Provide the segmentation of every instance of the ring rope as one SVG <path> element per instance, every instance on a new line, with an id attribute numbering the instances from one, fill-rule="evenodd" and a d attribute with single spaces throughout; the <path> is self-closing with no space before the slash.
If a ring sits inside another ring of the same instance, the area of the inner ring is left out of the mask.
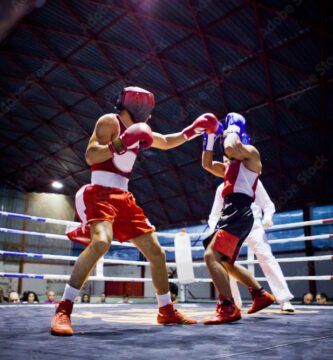
<path id="1" fill-rule="evenodd" d="M 333 280 L 333 275 L 321 275 L 317 276 L 285 276 L 284 279 L 288 281 L 311 280 L 322 280 L 326 281 L 329 280 Z M 212 280 L 210 279 L 200 278 L 196 278 L 194 282 L 212 282 Z M 256 277 L 256 280 L 261 281 L 269 281 L 264 277 Z"/>
<path id="2" fill-rule="evenodd" d="M 69 240 L 67 236 L 63 235 L 48 233 L 44 233 L 32 231 L 16 229 L 4 228 L 0 228 L 0 232 L 15 234 L 27 235 L 34 236 L 38 236 L 42 237 L 68 241 Z M 320 234 L 322 235 L 302 236 L 298 237 L 281 239 L 269 240 L 268 243 L 271 244 L 284 243 L 293 242 L 308 241 L 320 239 L 326 239 L 333 238 L 333 234 Z M 111 245 L 119 246 L 136 248 L 132 243 L 124 242 L 122 243 L 114 240 Z M 204 250 L 204 246 L 191 246 L 192 251 L 197 251 Z M 176 249 L 171 246 L 161 246 L 167 251 L 173 251 Z M 202 233 L 202 235 L 207 235 L 208 237 L 209 233 Z M 193 233 L 188 233 L 188 235 L 193 236 Z M 248 246 L 246 242 L 242 246 Z M 177 234 L 173 234 L 173 236 Z"/>
<path id="3" fill-rule="evenodd" d="M 60 240 L 64 240 L 68 241 L 69 239 L 66 235 L 62 235 L 49 233 L 44 233 L 32 231 L 16 229 L 2 228 L 0 228 L 0 232 L 2 232 L 14 234 L 19 234 L 26 235 L 43 237 L 47 238 L 51 238 Z M 112 244 L 115 245 L 120 246 L 131 247 L 135 248 L 135 246 L 131 243 L 123 243 L 116 241 L 112 241 Z"/>
<path id="4" fill-rule="evenodd" d="M 34 216 L 9 212 L 4 211 L 0 211 L 0 216 L 4 216 L 22 219 L 23 220 L 29 220 L 37 222 L 41 222 L 62 225 L 81 226 L 81 223 L 72 221 L 63 220 Z M 328 224 L 333 222 L 333 218 L 327 218 L 329 219 L 313 220 L 300 222 L 287 224 L 275 225 L 267 230 L 271 231 L 286 229 L 305 226 L 318 225 Z M 167 237 L 172 237 L 175 235 L 172 233 L 166 233 L 156 232 L 157 235 Z M 199 236 L 204 234 L 207 235 L 207 233 L 190 233 L 189 236 Z"/>
<path id="5" fill-rule="evenodd" d="M 30 253 L 26 252 L 20 252 L 4 251 L 0 250 L 0 256 L 8 256 L 25 257 L 37 259 L 52 260 L 76 261 L 78 257 L 72 256 L 59 255 L 43 254 Z M 320 256 L 315 256 L 287 258 L 276 258 L 277 262 L 285 262 L 283 263 L 292 262 L 315 261 L 322 261 L 333 260 L 333 255 L 324 255 Z M 104 264 L 129 265 L 138 266 L 149 266 L 149 262 L 141 261 L 120 260 L 110 259 L 103 259 Z M 259 260 L 239 260 L 235 263 L 242 264 L 259 264 Z M 205 262 L 194 262 L 192 267 L 201 267 L 205 266 Z M 176 263 L 172 262 L 166 262 L 167 267 L 176 267 Z"/>
<path id="6" fill-rule="evenodd" d="M 0 277 L 21 278 L 37 279 L 56 280 L 62 280 L 66 281 L 70 279 L 70 275 L 43 274 L 37 274 L 15 273 L 8 273 L 0 272 Z M 150 278 L 132 278 L 116 277 L 96 276 L 92 276 L 87 280 L 94 281 L 117 281 L 126 282 L 130 281 L 137 282 L 150 282 L 153 280 Z M 329 280 L 333 280 L 333 275 L 321 275 L 319 276 L 305 276 L 285 277 L 285 280 L 291 281 L 296 280 L 322 280 L 326 281 Z M 208 278 L 196 278 L 193 283 L 206 282 L 212 282 L 212 280 Z M 179 282 L 177 278 L 169 279 L 170 282 Z M 255 278 L 259 281 L 268 281 L 263 277 L 261 278 Z"/>
<path id="7" fill-rule="evenodd" d="M 26 257 L 41 260 L 54 260 L 75 261 L 79 258 L 75 256 L 58 255 L 46 254 L 40 254 L 24 252 L 18 252 L 6 251 L 0 250 L 0 256 Z M 144 261 L 136 261 L 116 259 L 105 259 L 104 257 L 103 262 L 105 264 L 123 265 L 144 266 L 149 266 L 151 263 Z M 169 267 L 176 267 L 176 263 L 168 262 L 167 261 L 166 266 Z"/>
<path id="8" fill-rule="evenodd" d="M 0 211 L 0 215 L 10 217 L 39 222 L 50 223 L 60 225 L 71 225 L 80 226 L 81 224 L 76 222 L 40 217 Z M 25 253 L 0 251 L 0 255 L 7 256 L 16 256 L 58 260 L 75 261 L 78 257 L 71 256 Z M 11 277 L 40 279 L 59 280 L 68 280 L 71 275 L 39 274 L 5 273 L 0 273 L 0 277 Z M 14 229 L 0 228 L 0 232 L 19 234 L 23 234 L 35 236 L 40 236 L 62 240 L 69 240 L 66 235 L 61 235 Z M 330 219 L 316 220 L 274 226 L 267 230 L 279 230 L 305 226 L 318 225 L 327 224 L 333 222 L 333 218 Z M 324 235 L 307 236 L 284 239 L 271 240 L 269 243 L 283 243 L 295 241 L 305 241 L 319 239 L 333 238 L 333 234 L 322 234 Z M 277 258 L 278 262 L 320 261 L 333 259 L 333 255 L 326 255 L 322 256 L 303 257 L 293 258 Z M 146 278 L 127 278 L 119 277 L 91 276 L 89 279 L 93 281 L 127 281 L 148 282 L 153 280 Z M 333 280 L 333 275 L 322 275 L 318 276 L 295 276 L 285 277 L 286 280 Z M 103 263 L 116 264 L 148 266 L 149 262 L 103 259 Z M 173 238 L 177 233 L 162 233 L 156 232 L 156 234 L 165 237 Z M 209 236 L 211 232 L 203 233 L 186 233 L 190 236 L 195 237 L 204 235 Z M 256 264 L 259 260 L 246 260 L 237 262 L 243 264 Z M 130 243 L 121 243 L 114 240 L 113 244 L 122 246 L 135 247 Z M 203 250 L 204 246 L 193 246 L 191 251 L 199 250 Z M 211 279 L 197 279 L 193 282 L 211 282 Z M 193 263 L 193 267 L 198 267 L 205 266 L 205 263 L 198 263 Z M 165 250 L 174 251 L 175 247 L 164 247 Z M 170 267 L 175 267 L 177 263 L 166 263 Z M 267 278 L 256 278 L 260 281 L 267 281 Z M 178 279 L 170 279 L 171 282 L 178 282 Z"/>

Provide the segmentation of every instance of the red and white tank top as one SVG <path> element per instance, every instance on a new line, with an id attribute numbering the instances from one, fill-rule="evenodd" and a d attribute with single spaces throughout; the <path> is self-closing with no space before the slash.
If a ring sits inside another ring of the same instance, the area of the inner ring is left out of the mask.
<path id="1" fill-rule="evenodd" d="M 228 195 L 234 193 L 242 193 L 247 195 L 254 199 L 255 199 L 255 192 L 258 180 L 260 174 L 254 172 L 246 168 L 242 161 L 236 160 L 232 160 L 226 169 L 224 177 L 224 185 L 222 193 L 222 198 L 224 198 Z"/>
<path id="2" fill-rule="evenodd" d="M 116 154 L 111 158 L 103 162 L 91 165 L 91 183 L 100 185 L 104 186 L 120 188 L 127 191 L 128 187 L 128 183 L 136 158 L 139 151 L 139 143 L 138 143 L 128 148 L 127 152 L 121 155 Z M 119 137 L 126 129 L 126 128 L 118 117 L 119 122 L 120 126 L 120 130 Z"/>

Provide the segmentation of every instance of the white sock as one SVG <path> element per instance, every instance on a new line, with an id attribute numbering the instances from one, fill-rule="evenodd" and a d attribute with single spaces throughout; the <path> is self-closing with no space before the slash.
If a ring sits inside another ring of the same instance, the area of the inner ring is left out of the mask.
<path id="1" fill-rule="evenodd" d="M 171 299 L 170 292 L 167 293 L 162 295 L 158 294 L 156 294 L 157 301 L 158 303 L 158 307 L 162 307 L 169 304 L 170 302 L 171 304 Z"/>
<path id="2" fill-rule="evenodd" d="M 80 294 L 80 289 L 75 289 L 77 288 L 72 287 L 68 284 L 66 284 L 62 299 L 63 301 L 66 300 L 71 300 L 69 301 L 74 302 L 75 298 Z"/>

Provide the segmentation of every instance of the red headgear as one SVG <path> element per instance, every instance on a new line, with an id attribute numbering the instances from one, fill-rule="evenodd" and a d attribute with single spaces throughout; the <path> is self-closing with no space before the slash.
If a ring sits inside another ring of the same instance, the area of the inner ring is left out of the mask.
<path id="1" fill-rule="evenodd" d="M 139 87 L 125 87 L 117 98 L 116 109 L 119 111 L 124 109 L 129 112 L 134 122 L 146 122 L 149 118 L 154 107 L 154 94 L 146 90 Z"/>

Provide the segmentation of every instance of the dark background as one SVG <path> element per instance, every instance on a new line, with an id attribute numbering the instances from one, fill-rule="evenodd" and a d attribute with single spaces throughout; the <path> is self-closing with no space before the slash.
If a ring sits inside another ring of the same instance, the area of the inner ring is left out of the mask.
<path id="1" fill-rule="evenodd" d="M 221 120 L 229 111 L 241 112 L 247 119 L 248 129 L 253 143 L 261 153 L 263 164 L 262 180 L 279 211 L 301 208 L 309 204 L 325 204 L 333 202 L 332 176 L 333 46 L 332 11 L 329 1 L 191 1 L 149 1 L 133 0 L 119 1 L 75 0 L 36 1 L 13 0 L 0 2 L 0 166 L 0 181 L 24 192 L 55 192 L 50 184 L 54 179 L 63 182 L 64 188 L 59 191 L 72 196 L 84 184 L 89 183 L 90 173 L 84 159 L 87 142 L 97 120 L 102 114 L 113 111 L 114 99 L 125 85 L 138 85 L 155 93 L 156 104 L 150 124 L 153 130 L 164 134 L 180 131 L 203 112 L 214 112 Z M 200 223 L 207 219 L 219 179 L 210 175 L 201 168 L 202 139 L 198 138 L 180 147 L 166 152 L 150 149 L 141 153 L 135 165 L 130 187 L 149 218 L 159 229 Z M 222 155 L 216 147 L 216 160 Z"/>

